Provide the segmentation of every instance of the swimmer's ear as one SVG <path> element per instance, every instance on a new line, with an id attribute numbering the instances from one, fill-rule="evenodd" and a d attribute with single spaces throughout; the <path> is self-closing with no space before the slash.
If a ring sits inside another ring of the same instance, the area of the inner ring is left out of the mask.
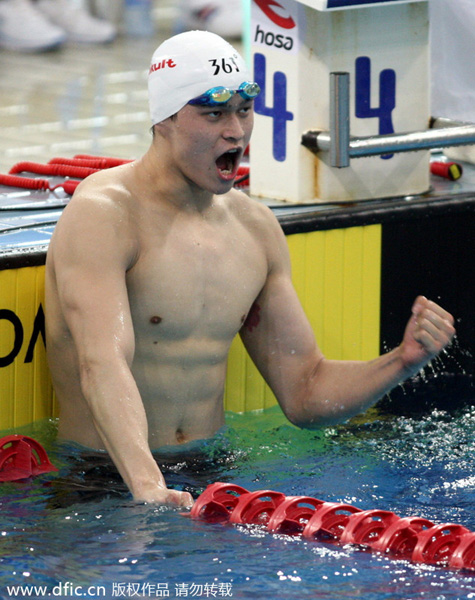
<path id="1" fill-rule="evenodd" d="M 152 134 L 154 139 L 161 136 L 161 133 L 163 129 L 163 121 L 162 123 L 158 123 L 152 126 Z"/>
<path id="2" fill-rule="evenodd" d="M 163 121 L 156 124 L 152 127 L 153 133 L 153 138 L 161 137 L 166 139 L 170 132 L 173 125 L 177 119 L 177 113 L 174 114 Z"/>

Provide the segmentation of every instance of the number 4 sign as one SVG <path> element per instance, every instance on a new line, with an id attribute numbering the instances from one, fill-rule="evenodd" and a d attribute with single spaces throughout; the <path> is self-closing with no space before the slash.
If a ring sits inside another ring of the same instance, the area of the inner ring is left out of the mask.
<path id="1" fill-rule="evenodd" d="M 392 112 L 396 106 L 396 72 L 392 69 L 383 69 L 379 75 L 379 106 L 371 107 L 371 61 L 369 57 L 362 56 L 355 59 L 355 116 L 362 119 L 375 118 L 379 119 L 378 134 L 383 135 L 393 133 Z M 272 146 L 274 159 L 280 162 L 285 161 L 287 152 L 287 139 L 286 122 L 294 120 L 294 114 L 287 109 L 287 78 L 284 72 L 277 71 L 273 74 L 273 106 L 267 106 L 266 83 L 266 59 L 263 54 L 257 53 L 254 56 L 254 76 L 261 89 L 261 93 L 255 100 L 254 108 L 256 113 L 273 119 L 273 141 Z M 384 159 L 390 158 L 394 155 L 384 155 Z"/>
<path id="2" fill-rule="evenodd" d="M 287 78 L 285 73 L 278 71 L 274 72 L 273 81 L 273 105 L 268 107 L 266 99 L 266 57 L 260 53 L 254 54 L 254 76 L 261 89 L 261 93 L 255 100 L 254 109 L 257 114 L 273 118 L 273 141 L 272 146 L 274 159 L 281 162 L 286 159 L 287 147 L 287 139 L 286 122 L 294 119 L 293 113 L 287 110 Z"/>
<path id="3" fill-rule="evenodd" d="M 356 59 L 355 64 L 355 116 L 362 119 L 369 118 L 379 118 L 379 127 L 378 134 L 382 135 L 394 133 L 394 129 L 392 121 L 392 112 L 396 106 L 396 72 L 392 69 L 385 69 L 380 72 L 379 77 L 379 107 L 371 107 L 371 61 L 369 57 L 365 56 L 361 56 Z M 392 154 L 382 156 L 383 159 L 392 158 Z"/>

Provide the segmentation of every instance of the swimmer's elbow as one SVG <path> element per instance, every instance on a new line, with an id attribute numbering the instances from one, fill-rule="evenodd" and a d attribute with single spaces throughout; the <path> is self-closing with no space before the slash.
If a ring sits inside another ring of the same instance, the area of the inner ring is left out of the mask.
<path id="1" fill-rule="evenodd" d="M 321 372 L 325 362 L 324 356 L 320 356 L 306 369 L 293 386 L 288 388 L 285 393 L 287 397 L 282 399 L 280 403 L 283 411 L 288 420 L 294 425 L 302 429 L 317 429 L 323 426 L 334 424 L 342 420 L 335 414 L 334 407 L 334 403 L 329 399 L 325 395 Z"/>
<path id="2" fill-rule="evenodd" d="M 300 429 L 304 429 L 313 430 L 321 428 L 324 424 L 320 420 L 312 418 L 307 418 L 303 416 L 291 414 L 286 416 L 287 418 L 292 424 Z"/>
<path id="3" fill-rule="evenodd" d="M 351 416 L 348 412 L 348 408 L 344 402 L 339 402 L 337 397 L 329 392 L 326 386 L 319 385 L 313 377 L 311 383 L 304 389 L 300 395 L 294 395 L 290 402 L 282 403 L 283 411 L 289 421 L 294 425 L 302 429 L 315 429 L 340 423 Z"/>
<path id="4" fill-rule="evenodd" d="M 324 410 L 319 409 L 313 402 L 310 406 L 303 406 L 298 409 L 284 410 L 284 413 L 287 418 L 292 424 L 301 429 L 315 430 L 316 429 L 341 422 L 335 415 L 329 414 Z"/>

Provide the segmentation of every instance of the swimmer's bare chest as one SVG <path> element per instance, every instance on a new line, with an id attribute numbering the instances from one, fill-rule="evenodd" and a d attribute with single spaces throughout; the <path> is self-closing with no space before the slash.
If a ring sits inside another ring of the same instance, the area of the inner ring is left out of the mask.
<path id="1" fill-rule="evenodd" d="M 222 401 L 227 356 L 231 342 L 242 326 L 255 299 L 264 285 L 267 273 L 267 261 L 258 240 L 237 224 L 229 226 L 176 227 L 171 223 L 166 232 L 162 229 L 142 239 L 139 258 L 127 274 L 127 286 L 135 336 L 135 355 L 132 369 L 145 405 L 151 432 L 162 433 L 166 439 L 165 429 L 173 436 L 176 430 L 187 439 L 206 434 L 206 421 L 214 431 L 222 424 L 218 406 Z"/>

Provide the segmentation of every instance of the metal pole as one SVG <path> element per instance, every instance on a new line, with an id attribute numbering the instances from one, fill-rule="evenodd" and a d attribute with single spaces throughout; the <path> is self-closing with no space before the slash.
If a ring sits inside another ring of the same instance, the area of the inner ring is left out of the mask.
<path id="1" fill-rule="evenodd" d="M 424 150 L 475 144 L 475 125 L 465 125 L 457 127 L 446 127 L 417 132 L 355 138 L 350 138 L 349 147 L 349 158 L 356 158 L 393 153 Z M 327 132 L 309 131 L 302 136 L 302 144 L 314 152 L 331 150 L 332 142 L 331 134 Z"/>
<path id="2" fill-rule="evenodd" d="M 339 168 L 350 166 L 350 158 L 355 158 L 403 152 L 424 150 L 475 144 L 475 123 L 459 123 L 445 119 L 434 119 L 429 130 L 388 135 L 351 138 L 350 134 L 349 105 L 349 72 L 331 72 L 330 77 L 330 131 L 309 131 L 302 134 L 301 143 L 313 152 L 330 151 L 330 165 Z"/>
<path id="3" fill-rule="evenodd" d="M 331 72 L 330 77 L 330 162 L 332 167 L 340 168 L 349 166 L 350 160 L 350 156 L 349 151 L 350 147 L 349 98 L 349 73 L 345 72 Z"/>

